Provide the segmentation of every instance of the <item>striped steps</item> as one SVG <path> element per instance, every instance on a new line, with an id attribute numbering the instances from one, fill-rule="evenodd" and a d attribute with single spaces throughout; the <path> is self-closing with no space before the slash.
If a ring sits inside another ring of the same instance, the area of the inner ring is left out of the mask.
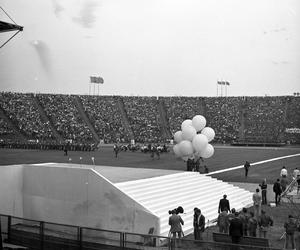
<path id="1" fill-rule="evenodd" d="M 190 234 L 193 230 L 193 211 L 194 207 L 199 207 L 206 218 L 206 222 L 215 220 L 219 214 L 217 213 L 219 201 L 226 193 L 230 202 L 230 206 L 239 210 L 244 207 L 248 207 L 252 205 L 252 193 L 243 189 L 236 187 L 235 186 L 208 176 L 202 175 L 197 172 L 182 172 L 163 176 L 125 182 L 115 184 L 118 188 L 150 211 L 155 215 L 160 218 L 160 235 L 167 236 L 169 231 L 168 219 L 169 217 L 168 211 L 182 205 L 186 213 L 181 215 L 185 223 L 183 227 L 184 234 Z"/>

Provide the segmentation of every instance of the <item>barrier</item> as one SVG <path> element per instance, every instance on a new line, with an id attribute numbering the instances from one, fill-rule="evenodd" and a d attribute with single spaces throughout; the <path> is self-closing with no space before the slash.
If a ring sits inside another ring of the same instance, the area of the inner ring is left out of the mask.
<path id="1" fill-rule="evenodd" d="M 101 229 L 75 226 L 27 219 L 13 216 L 0 214 L 0 218 L 3 238 L 6 243 L 15 244 L 33 249 L 46 250 L 70 249 L 79 250 L 95 250 L 97 249 L 108 250 L 183 250 L 208 249 L 223 250 L 238 246 L 230 243 L 198 241 L 182 238 L 181 240 L 151 234 L 151 227 L 148 234 L 140 234 Z M 246 245 L 237 245 L 245 250 L 278 250 L 278 249 L 265 246 Z"/>

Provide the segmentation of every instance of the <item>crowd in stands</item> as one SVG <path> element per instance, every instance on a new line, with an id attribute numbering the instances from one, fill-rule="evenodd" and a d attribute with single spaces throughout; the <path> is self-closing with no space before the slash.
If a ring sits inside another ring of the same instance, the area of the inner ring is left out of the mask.
<path id="1" fill-rule="evenodd" d="M 249 97 L 244 101 L 246 102 L 245 125 L 245 139 L 249 141 L 250 140 L 257 142 L 282 142 L 285 125 L 284 120 L 285 122 L 286 98 L 284 97 L 254 97 Z"/>
<path id="2" fill-rule="evenodd" d="M 38 109 L 34 103 L 32 98 L 32 94 L 28 94 L 7 92 L 0 92 L 0 105 L 6 114 L 9 119 L 19 128 L 20 132 L 30 139 L 48 140 L 54 138 L 49 122 L 46 121 L 42 121 L 42 119 Z"/>
<path id="3" fill-rule="evenodd" d="M 87 125 L 79 114 L 78 110 L 75 105 L 73 96 L 65 95 L 43 94 L 38 94 L 37 97 L 46 114 L 52 122 L 59 134 L 61 134 L 63 138 L 67 140 L 71 140 L 76 143 L 85 142 L 93 142 L 93 136 L 90 130 Z"/>
<path id="4" fill-rule="evenodd" d="M 105 143 L 113 143 L 117 141 L 123 142 L 127 142 L 131 139 L 129 135 L 122 123 L 122 119 L 121 114 L 118 107 L 118 97 L 112 96 L 80 96 L 81 100 L 84 110 L 93 126 L 96 132 L 100 138 L 104 140 Z"/>
<path id="5" fill-rule="evenodd" d="M 6 136 L 12 136 L 14 135 L 14 131 L 7 123 L 4 119 L 0 117 L 0 135 L 5 137 Z"/>
<path id="6" fill-rule="evenodd" d="M 287 97 L 287 101 L 286 122 L 285 138 L 292 143 L 295 143 L 300 142 L 300 131 L 299 127 L 300 121 L 300 114 L 299 109 L 300 111 L 300 106 L 299 97 L 291 96 L 292 97 Z"/>
<path id="7" fill-rule="evenodd" d="M 135 141 L 140 142 L 155 142 L 161 140 L 161 132 L 158 124 L 159 114 L 157 108 L 158 103 L 156 97 L 131 97 L 127 96 L 122 98 L 124 105 L 125 110 L 127 114 L 129 123 L 131 127 L 135 137 Z"/>
<path id="8" fill-rule="evenodd" d="M 186 119 L 190 119 L 197 114 L 205 115 L 207 122 L 207 126 L 212 127 L 216 133 L 214 143 L 229 143 L 240 140 L 258 142 L 283 142 L 300 143 L 300 98 L 295 96 L 267 97 L 161 97 L 159 103 L 157 97 L 122 96 L 77 96 L 54 94 L 30 94 L 6 92 L 0 92 L 0 140 L 9 137 L 13 138 L 15 131 L 6 120 L 8 119 L 27 140 L 37 140 L 44 143 L 66 141 L 78 144 L 91 143 L 97 143 L 96 135 L 106 143 L 129 143 L 133 139 L 138 143 L 149 143 L 162 142 L 163 134 L 161 126 L 161 108 L 157 105 L 162 105 L 166 118 L 167 126 L 172 134 L 179 130 L 182 122 Z M 80 110 L 75 99 L 80 101 L 83 111 Z M 57 138 L 58 133 L 62 138 Z"/>
<path id="9" fill-rule="evenodd" d="M 226 142 L 226 143 L 234 141 L 238 138 L 239 134 L 239 128 L 241 124 L 239 112 L 239 108 L 241 104 L 242 97 L 229 97 L 231 98 L 223 97 L 209 97 L 205 99 L 205 108 L 206 112 L 207 126 L 212 127 L 216 132 L 215 140 L 221 142 Z"/>
<path id="10" fill-rule="evenodd" d="M 163 98 L 165 106 L 170 129 L 172 134 L 173 134 L 181 129 L 181 124 L 184 120 L 189 119 L 198 114 L 203 114 L 203 108 L 202 99 L 204 98 L 196 97 L 165 97 Z"/>

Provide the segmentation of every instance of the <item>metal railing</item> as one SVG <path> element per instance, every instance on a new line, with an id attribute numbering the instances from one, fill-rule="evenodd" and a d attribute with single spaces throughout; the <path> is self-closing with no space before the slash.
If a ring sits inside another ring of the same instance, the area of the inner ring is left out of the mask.
<path id="1" fill-rule="evenodd" d="M 2 238 L 8 243 L 25 246 L 30 249 L 49 250 L 63 249 L 82 250 L 104 249 L 127 250 L 143 249 L 148 250 L 178 250 L 213 249 L 220 250 L 232 249 L 238 246 L 244 250 L 276 250 L 275 248 L 265 247 L 235 245 L 226 243 L 210 242 L 190 240 L 185 238 L 177 239 L 149 234 L 141 234 L 108 230 L 85 227 L 40 221 L 28 219 L 7 215 L 0 214 L 0 220 L 2 231 Z"/>

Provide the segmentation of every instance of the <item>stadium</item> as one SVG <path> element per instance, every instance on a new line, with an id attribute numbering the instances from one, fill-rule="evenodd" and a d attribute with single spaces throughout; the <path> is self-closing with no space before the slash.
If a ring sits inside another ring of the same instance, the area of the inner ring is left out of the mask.
<path id="1" fill-rule="evenodd" d="M 5 2 L 1 8 L 5 15 L 0 21 L 1 36 L 0 81 L 0 219 L 1 249 L 171 249 L 290 249 L 300 249 L 299 165 L 300 153 L 300 97 L 297 91 L 299 79 L 295 65 L 299 64 L 292 51 L 297 49 L 294 12 L 286 7 L 291 18 L 281 22 L 289 28 L 275 28 L 267 22 L 263 22 L 267 31 L 258 33 L 258 23 L 245 21 L 250 28 L 245 34 L 229 17 L 212 23 L 212 6 L 193 3 L 183 4 L 176 0 L 172 6 L 165 1 L 160 7 L 143 0 L 144 5 L 134 2 L 109 4 L 106 0 L 101 4 L 91 1 L 77 3 L 77 7 L 67 1 L 39 3 L 40 14 L 33 11 L 33 0 L 25 4 Z M 49 26 L 46 33 L 42 24 L 34 24 L 32 17 L 27 16 L 22 7 L 28 7 L 29 12 Z M 239 6 L 231 13 L 226 5 L 219 3 L 220 10 L 239 16 L 237 11 L 246 11 Z M 223 33 L 223 28 L 228 31 L 216 44 L 213 30 Z M 244 39 L 242 43 L 228 40 L 230 31 L 239 42 L 239 34 Z M 13 17 L 19 19 L 22 25 L 18 25 L 6 11 L 14 8 Z M 195 47 L 198 42 L 207 48 L 209 55 Z M 289 32 L 290 37 L 273 44 L 273 37 L 282 38 Z M 255 67 L 251 62 L 254 53 L 261 59 Z M 243 67 L 232 55 L 245 58 Z M 242 12 L 250 16 L 256 7 L 248 4 L 249 12 Z M 225 215 L 226 226 L 222 230 L 220 217 Z M 198 62 L 204 67 L 200 74 L 195 66 Z M 247 65 L 259 75 L 244 71 Z M 272 21 L 278 20 L 277 12 L 273 10 Z M 179 13 L 187 19 L 182 21 L 173 13 Z M 229 202 L 223 209 L 221 202 L 227 198 Z M 275 185 L 279 183 L 280 193 L 275 193 Z M 284 48 L 281 54 L 270 49 Z M 200 11 L 203 6 L 208 12 L 207 16 Z M 235 235 L 237 223 L 242 231 Z M 196 26 L 202 21 L 206 21 L 207 26 Z M 203 14 L 200 20 L 196 9 Z M 185 35 L 177 38 L 178 31 Z M 235 46 L 243 52 L 240 56 Z M 71 32 L 66 36 L 65 27 Z M 141 22 L 132 22 L 136 17 Z M 205 32 L 208 40 L 202 39 Z M 197 34 L 198 27 L 203 33 Z M 270 89 L 269 81 L 274 81 Z M 249 228 L 255 224 L 254 231 Z"/>

